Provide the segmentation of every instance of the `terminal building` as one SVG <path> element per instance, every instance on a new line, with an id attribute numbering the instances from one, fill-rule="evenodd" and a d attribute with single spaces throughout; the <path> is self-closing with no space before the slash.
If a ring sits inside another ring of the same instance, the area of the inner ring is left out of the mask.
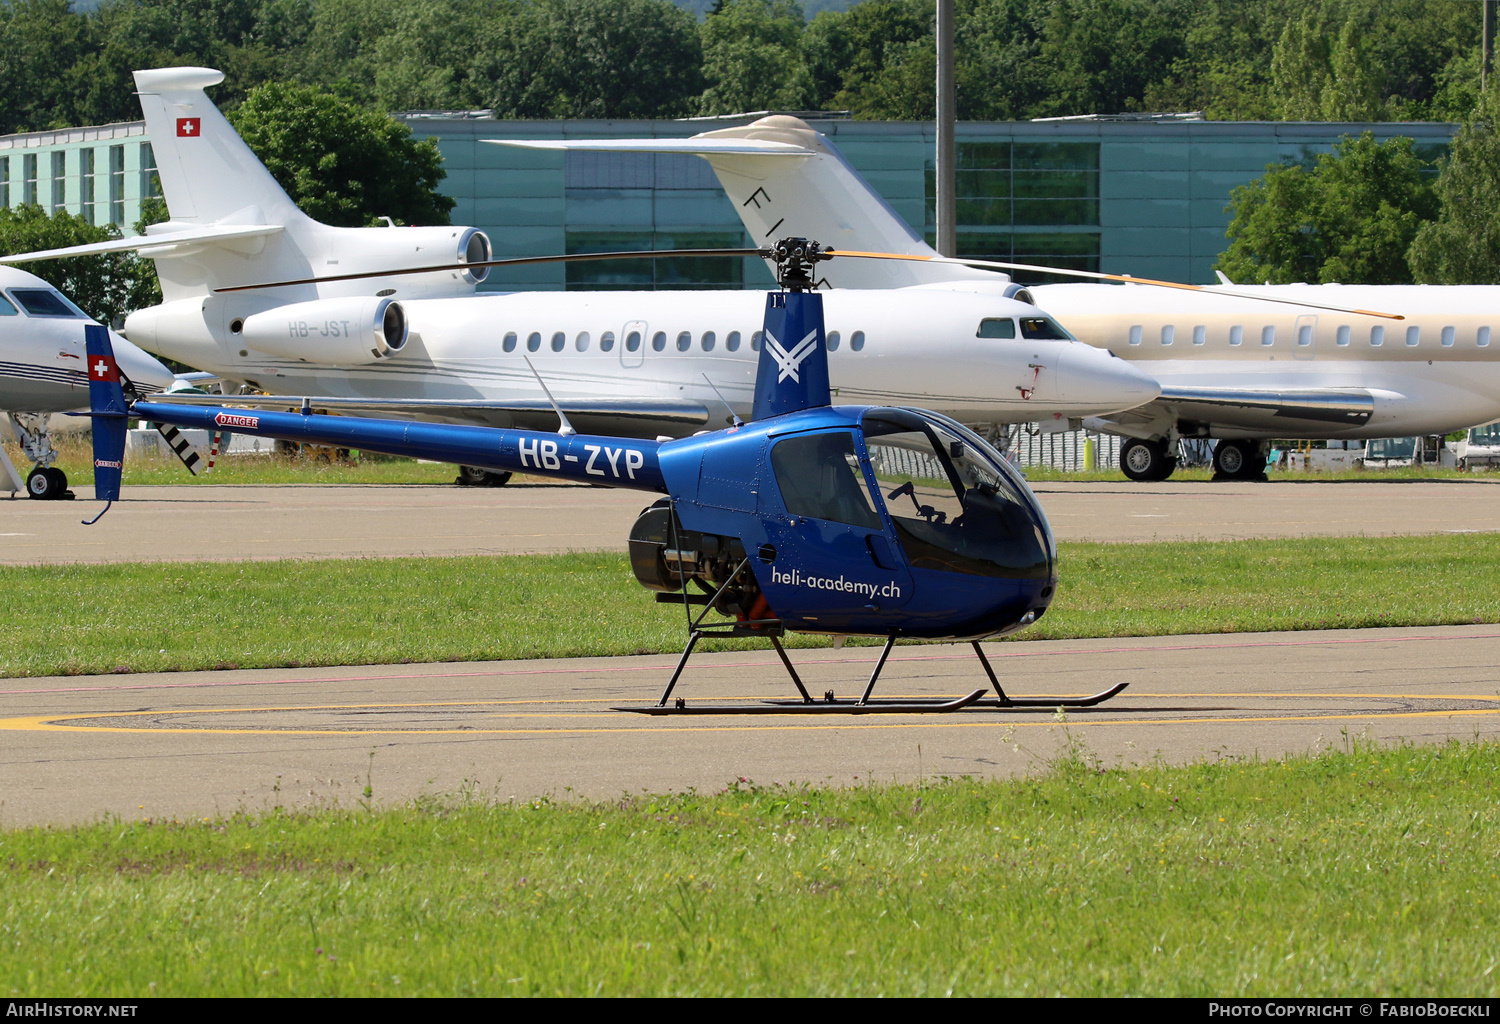
<path id="1" fill-rule="evenodd" d="M 1372 131 L 1378 139 L 1411 136 L 1424 158 L 1442 155 L 1455 125 L 1436 123 L 1353 123 L 1211 122 L 1192 115 L 1119 115 L 1022 122 L 961 122 L 957 127 L 957 229 L 960 254 L 1199 283 L 1213 283 L 1212 265 L 1226 244 L 1231 192 L 1283 161 L 1309 164 L 1345 136 Z M 451 220 L 486 230 L 498 257 L 661 248 L 735 247 L 751 243 L 707 163 L 694 156 L 540 151 L 488 145 L 485 138 L 669 138 L 747 123 L 759 116 L 661 121 L 506 121 L 478 112 L 414 112 L 398 115 L 418 136 L 437 139 L 448 173 L 441 190 L 456 200 Z M 0 136 L 0 204 L 34 203 L 132 233 L 143 197 L 153 195 L 155 165 L 143 122 Z M 805 115 L 911 226 L 933 239 L 933 123 L 864 121 L 817 113 Z M 497 268 L 483 285 L 486 290 L 539 289 L 765 287 L 772 281 L 760 261 L 722 258 Z"/>

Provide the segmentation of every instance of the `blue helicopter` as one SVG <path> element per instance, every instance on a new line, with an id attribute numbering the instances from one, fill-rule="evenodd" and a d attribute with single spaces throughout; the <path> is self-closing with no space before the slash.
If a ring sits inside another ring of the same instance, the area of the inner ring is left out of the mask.
<path id="1" fill-rule="evenodd" d="M 1121 692 L 1124 682 L 1089 697 L 1011 697 L 1003 689 L 978 641 L 1017 632 L 1045 614 L 1057 587 L 1055 539 L 1034 494 L 1002 455 L 972 430 L 944 416 L 915 408 L 832 406 L 821 297 L 814 287 L 816 264 L 833 253 L 806 239 L 788 239 L 755 253 L 775 262 L 780 290 L 767 295 L 752 420 L 687 438 L 660 442 L 576 433 L 560 407 L 557 433 L 314 414 L 307 398 L 298 412 L 274 412 L 126 397 L 105 329 L 87 327 L 96 496 L 108 505 L 119 498 L 127 418 L 285 439 L 640 490 L 663 496 L 641 513 L 629 535 L 629 556 L 635 578 L 661 602 L 685 606 L 688 642 L 657 704 L 624 709 L 652 714 L 837 714 L 949 712 L 978 707 L 1094 706 Z M 671 695 L 697 643 L 705 636 L 761 637 L 771 641 L 799 696 L 749 705 L 689 704 Z M 892 648 L 900 637 L 970 643 L 991 684 L 954 699 L 876 699 L 871 695 Z M 884 638 L 885 644 L 861 697 L 810 696 L 779 639 L 787 631 Z"/>

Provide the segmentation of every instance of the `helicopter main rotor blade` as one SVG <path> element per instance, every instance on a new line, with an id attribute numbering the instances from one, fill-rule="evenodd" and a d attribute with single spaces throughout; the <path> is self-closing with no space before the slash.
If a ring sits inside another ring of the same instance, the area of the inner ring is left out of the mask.
<path id="1" fill-rule="evenodd" d="M 226 293 L 252 290 L 419 274 L 471 270 L 494 267 L 624 259 L 681 257 L 769 257 L 769 250 L 753 248 L 731 248 L 733 249 L 646 250 L 508 258 L 466 263 L 451 263 L 410 268 L 381 270 L 216 288 L 215 293 Z"/>
<path id="2" fill-rule="evenodd" d="M 830 249 L 823 252 L 828 256 L 922 262 L 1006 270 L 1017 270 L 1200 292 L 1211 294 L 1227 295 L 1260 301 L 1395 320 L 1405 320 L 1403 315 L 1363 309 L 1351 309 L 1295 299 L 1258 295 L 1226 290 L 1219 286 L 1202 286 L 1137 277 L 1061 268 L 958 257 L 929 256 Z"/>

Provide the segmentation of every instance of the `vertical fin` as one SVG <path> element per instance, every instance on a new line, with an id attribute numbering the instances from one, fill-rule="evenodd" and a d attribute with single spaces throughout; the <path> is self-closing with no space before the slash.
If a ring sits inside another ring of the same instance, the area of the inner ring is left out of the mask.
<path id="1" fill-rule="evenodd" d="M 96 500 L 111 502 L 119 498 L 127 425 L 128 407 L 124 398 L 120 375 L 107 329 L 101 325 L 90 323 L 84 329 L 89 373 Z"/>
<path id="2" fill-rule="evenodd" d="M 788 291 L 768 293 L 767 297 L 752 419 L 758 420 L 777 415 L 831 404 L 822 297 L 818 292 Z"/>

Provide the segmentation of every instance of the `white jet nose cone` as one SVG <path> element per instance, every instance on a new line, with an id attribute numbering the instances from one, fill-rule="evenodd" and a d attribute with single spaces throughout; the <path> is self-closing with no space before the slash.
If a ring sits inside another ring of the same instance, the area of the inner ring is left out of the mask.
<path id="1" fill-rule="evenodd" d="M 123 373 L 142 390 L 151 391 L 165 390 L 176 379 L 174 373 L 154 357 L 113 331 L 110 335 L 118 366 Z"/>
<path id="2" fill-rule="evenodd" d="M 1067 345 L 1061 358 L 1058 378 L 1060 398 L 1074 408 L 1096 410 L 1093 415 L 1117 412 L 1137 407 L 1158 398 L 1162 388 L 1157 380 L 1107 351 L 1080 342 Z"/>

